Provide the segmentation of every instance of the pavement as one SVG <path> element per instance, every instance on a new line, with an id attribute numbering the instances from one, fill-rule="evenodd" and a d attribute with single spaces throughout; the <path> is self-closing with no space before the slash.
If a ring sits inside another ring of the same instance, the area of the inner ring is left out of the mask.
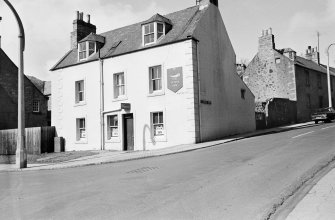
<path id="1" fill-rule="evenodd" d="M 109 151 L 102 151 L 95 155 L 76 159 L 60 163 L 46 164 L 28 164 L 28 167 L 24 169 L 17 169 L 14 164 L 0 164 L 0 172 L 23 172 L 41 170 L 48 170 L 69 168 L 94 165 L 113 163 L 161 156 L 186 152 L 215 146 L 236 141 L 247 138 L 297 129 L 315 126 L 313 122 L 296 124 L 257 131 L 243 135 L 239 135 L 220 140 L 197 144 L 183 145 L 162 149 L 147 151 L 121 152 Z M 293 220 L 326 219 L 335 219 L 335 169 L 324 176 L 306 195 L 296 206 L 286 219 Z"/>
<path id="2" fill-rule="evenodd" d="M 7 172 L 20 171 L 24 172 L 28 171 L 60 169 L 78 167 L 93 165 L 97 165 L 120 162 L 134 160 L 167 155 L 191 151 L 215 146 L 222 144 L 240 140 L 243 139 L 258 136 L 274 133 L 282 132 L 290 130 L 314 126 L 313 122 L 304 123 L 296 124 L 261 130 L 258 130 L 250 133 L 239 135 L 234 136 L 219 140 L 196 144 L 180 145 L 161 149 L 146 151 L 134 151 L 130 152 L 110 151 L 99 151 L 99 154 L 91 156 L 83 157 L 76 159 L 58 163 L 40 164 L 28 164 L 26 169 L 18 169 L 15 164 L 0 164 L 0 172 Z"/>

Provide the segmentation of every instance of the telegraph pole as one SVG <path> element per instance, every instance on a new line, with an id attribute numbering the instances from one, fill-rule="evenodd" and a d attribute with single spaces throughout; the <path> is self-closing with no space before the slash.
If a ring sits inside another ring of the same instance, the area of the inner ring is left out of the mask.
<path id="1" fill-rule="evenodd" d="M 335 45 L 335 43 L 331 44 L 330 44 L 327 49 L 327 60 L 328 58 L 327 67 L 327 74 L 328 90 L 328 97 L 329 107 L 332 107 L 331 89 L 331 84 L 330 80 L 331 80 L 330 76 L 330 72 L 329 57 L 329 50 L 331 46 Z"/>
<path id="2" fill-rule="evenodd" d="M 21 19 L 15 9 L 12 5 L 8 0 L 4 0 L 13 13 L 17 21 L 19 30 L 19 36 L 18 34 L 19 42 L 19 55 L 18 78 L 18 130 L 17 139 L 16 160 L 16 164 L 17 168 L 27 168 L 27 156 L 25 144 L 25 114 L 24 91 L 24 59 L 25 39 L 25 35 L 24 30 Z"/>

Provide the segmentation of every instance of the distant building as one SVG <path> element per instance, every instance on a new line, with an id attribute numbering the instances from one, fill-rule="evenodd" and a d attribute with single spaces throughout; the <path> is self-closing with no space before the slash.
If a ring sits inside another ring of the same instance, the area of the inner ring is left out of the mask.
<path id="1" fill-rule="evenodd" d="M 163 16 L 158 14 L 145 21 L 100 34 L 96 34 L 96 26 L 90 23 L 90 17 L 84 22 L 82 13 L 78 13 L 77 19 L 73 21 L 73 31 L 71 35 L 71 49 L 52 69 L 52 125 L 56 126 L 58 135 L 65 138 L 66 150 L 80 150 L 99 149 L 127 151 L 132 150 L 149 150 L 184 144 L 188 144 L 217 139 L 230 135 L 252 131 L 255 129 L 254 96 L 236 73 L 236 57 L 218 8 L 217 1 L 202 0 L 195 6 Z"/>
<path id="2" fill-rule="evenodd" d="M 10 59 L 0 47 L 0 116 L 0 130 L 17 128 L 18 122 L 17 120 L 18 116 L 18 69 L 14 63 Z M 25 123 L 26 127 L 34 127 L 47 126 L 47 97 L 43 95 L 39 89 L 26 77 L 24 77 L 25 103 Z"/>
<path id="3" fill-rule="evenodd" d="M 48 108 L 47 118 L 48 126 L 51 126 L 51 81 L 44 81 L 32 76 L 28 76 L 27 74 L 27 78 L 41 91 L 42 94 L 43 92 L 44 96 L 46 96 L 48 101 L 47 102 L 47 110 Z"/>
<path id="4" fill-rule="evenodd" d="M 308 47 L 304 57 L 297 56 L 295 51 L 291 48 L 281 49 L 276 49 L 275 44 L 274 36 L 271 29 L 264 31 L 259 39 L 258 53 L 256 55 L 247 67 L 243 79 L 255 96 L 256 102 L 267 102 L 268 100 L 276 98 L 289 100 L 294 102 L 287 102 L 279 101 L 284 105 L 296 105 L 288 107 L 277 105 L 281 108 L 292 109 L 296 108 L 295 115 L 287 116 L 291 119 L 283 120 L 287 122 L 294 118 L 299 122 L 310 121 L 310 116 L 314 109 L 328 106 L 327 73 L 327 69 L 325 65 L 320 64 L 320 58 L 317 48 Z M 332 67 L 331 80 L 331 86 L 334 82 L 334 70 Z M 332 97 L 335 95 L 332 85 Z"/>

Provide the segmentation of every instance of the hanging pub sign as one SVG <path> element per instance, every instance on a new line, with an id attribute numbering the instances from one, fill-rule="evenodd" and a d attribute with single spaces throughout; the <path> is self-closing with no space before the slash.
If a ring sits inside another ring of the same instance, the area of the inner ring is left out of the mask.
<path id="1" fill-rule="evenodd" d="M 177 92 L 183 87 L 183 72 L 182 67 L 178 67 L 176 68 L 172 68 L 167 70 L 167 85 L 168 89 L 176 93 Z"/>
<path id="2" fill-rule="evenodd" d="M 131 108 L 131 104 L 129 103 L 121 103 L 121 109 L 126 110 L 124 111 L 129 111 Z"/>

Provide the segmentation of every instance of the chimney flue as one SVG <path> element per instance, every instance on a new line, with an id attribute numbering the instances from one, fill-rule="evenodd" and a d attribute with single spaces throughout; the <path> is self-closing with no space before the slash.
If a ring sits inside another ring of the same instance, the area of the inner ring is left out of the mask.
<path id="1" fill-rule="evenodd" d="M 80 19 L 78 20 L 83 20 L 84 13 L 82 11 L 80 14 Z"/>

